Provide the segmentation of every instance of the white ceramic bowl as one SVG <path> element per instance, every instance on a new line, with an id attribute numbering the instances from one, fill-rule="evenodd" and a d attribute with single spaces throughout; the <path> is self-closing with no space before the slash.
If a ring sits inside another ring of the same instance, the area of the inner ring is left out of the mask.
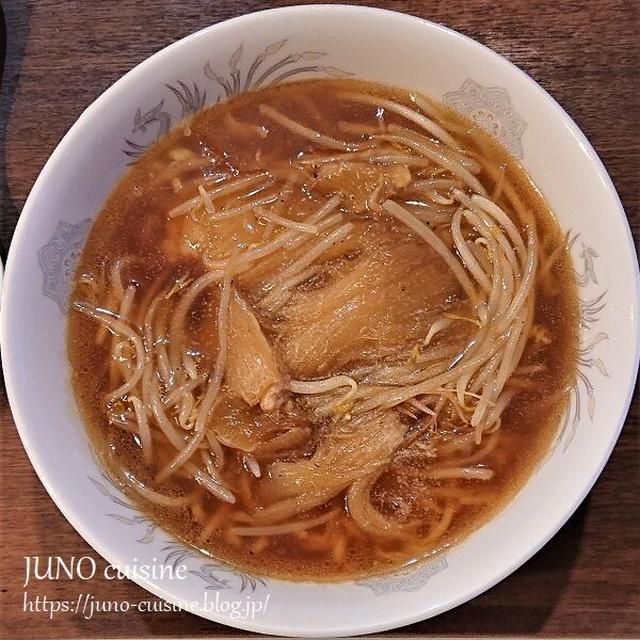
<path id="1" fill-rule="evenodd" d="M 83 113 L 56 149 L 38 179 L 23 210 L 11 247 L 5 278 L 2 309 L 2 359 L 10 402 L 25 449 L 49 494 L 79 533 L 111 564 L 130 565 L 184 563 L 189 571 L 185 579 L 133 577 L 141 586 L 171 602 L 190 603 L 190 610 L 210 619 L 258 632 L 304 636 L 347 635 L 384 630 L 433 616 L 466 601 L 503 579 L 536 552 L 561 526 L 584 498 L 607 461 L 626 414 L 638 366 L 638 265 L 625 215 L 606 171 L 586 139 L 563 110 L 530 78 L 495 53 L 462 35 L 414 17 L 367 8 L 327 5 L 285 8 L 248 15 L 207 28 L 176 43 L 149 58 L 112 86 Z M 305 77 L 345 74 L 414 89 L 439 99 L 488 127 L 522 162 L 573 239 L 572 253 L 579 283 L 582 315 L 579 373 L 570 408 L 552 451 L 511 504 L 495 519 L 435 561 L 402 574 L 336 585 L 297 584 L 244 575 L 184 548 L 140 515 L 106 479 L 93 461 L 65 373 L 65 302 L 70 274 L 92 218 L 133 157 L 181 117 L 259 80 L 265 83 Z"/>

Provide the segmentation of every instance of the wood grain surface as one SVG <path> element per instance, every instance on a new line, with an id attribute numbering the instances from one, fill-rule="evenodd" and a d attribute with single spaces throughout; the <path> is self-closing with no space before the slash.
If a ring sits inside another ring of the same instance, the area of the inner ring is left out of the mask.
<path id="1" fill-rule="evenodd" d="M 243 0 L 38 0 L 33 2 L 10 0 L 4 1 L 7 41 L 0 107 L 0 237 L 3 259 L 25 199 L 48 156 L 84 108 L 121 75 L 159 49 L 200 28 L 240 14 L 285 4 Z M 371 4 L 419 15 L 461 31 L 504 55 L 538 81 L 567 110 L 594 145 L 616 185 L 637 239 L 640 232 L 639 199 L 640 45 L 640 6 L 636 0 L 429 0 L 398 0 Z M 640 457 L 640 404 L 637 393 L 620 439 L 607 466 L 588 498 L 564 527 L 533 559 L 497 586 L 467 604 L 434 619 L 385 634 L 389 636 L 596 636 L 640 637 L 640 500 L 638 464 Z M 110 613 L 86 621 L 80 615 L 61 614 L 51 621 L 45 613 L 23 612 L 24 555 L 94 556 L 102 568 L 104 563 L 62 517 L 33 472 L 19 441 L 3 389 L 0 393 L 1 448 L 0 453 L 0 632 L 4 638 L 86 637 L 239 636 L 244 634 L 185 613 L 134 614 Z M 80 593 L 91 593 L 95 598 L 136 602 L 151 596 L 131 582 L 94 579 L 89 582 L 58 580 L 29 589 L 29 597 L 42 594 L 54 599 L 76 598 Z"/>

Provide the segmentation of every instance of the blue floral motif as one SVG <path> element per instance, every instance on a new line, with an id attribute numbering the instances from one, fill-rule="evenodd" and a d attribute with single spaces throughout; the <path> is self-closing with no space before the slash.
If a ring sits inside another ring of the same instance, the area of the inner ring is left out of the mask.
<path id="1" fill-rule="evenodd" d="M 596 398 L 593 378 L 598 374 L 605 377 L 610 377 L 605 364 L 598 354 L 598 345 L 610 338 L 608 333 L 597 327 L 607 303 L 607 289 L 600 288 L 596 271 L 596 260 L 600 256 L 593 248 L 580 241 L 580 247 L 577 251 L 577 260 L 579 267 L 575 269 L 576 282 L 579 288 L 579 326 L 580 332 L 576 376 L 576 380 L 570 392 L 569 403 L 556 443 L 564 442 L 563 451 L 567 450 L 573 440 L 579 423 L 585 408 L 589 417 L 593 421 L 596 408 Z M 567 245 L 570 250 L 576 244 L 581 234 L 576 234 L 572 237 L 569 230 Z M 595 285 L 599 288 L 596 294 L 585 291 L 591 285 Z"/>
<path id="2" fill-rule="evenodd" d="M 164 100 L 161 100 L 158 104 L 145 112 L 138 108 L 133 118 L 131 132 L 132 135 L 141 135 L 145 137 L 145 142 L 135 141 L 129 138 L 125 139 L 125 149 L 123 149 L 123 153 L 131 158 L 136 158 L 144 152 L 147 147 L 167 133 L 168 133 L 171 127 L 171 116 L 164 107 Z M 177 89 L 169 85 L 167 86 L 177 98 L 182 95 Z M 185 107 L 183 101 L 179 99 L 183 110 Z M 148 137 L 148 131 L 152 131 L 152 136 Z"/>
<path id="3" fill-rule="evenodd" d="M 233 568 L 220 563 L 208 563 L 202 565 L 198 571 L 190 571 L 190 573 L 204 580 L 208 585 L 204 589 L 213 590 L 232 589 L 240 593 L 247 591 L 254 592 L 261 587 L 268 587 L 267 581 L 262 577 L 241 572 Z"/>
<path id="4" fill-rule="evenodd" d="M 443 101 L 446 106 L 467 117 L 494 137 L 516 158 L 522 158 L 523 151 L 521 138 L 527 124 L 515 110 L 511 102 L 509 94 L 505 89 L 497 87 L 485 87 L 468 78 L 459 90 L 445 94 Z"/>
<path id="5" fill-rule="evenodd" d="M 283 39 L 268 44 L 257 56 L 244 62 L 245 50 L 244 44 L 240 44 L 226 61 L 226 69 L 220 69 L 209 61 L 202 67 L 206 82 L 215 83 L 209 102 L 214 102 L 231 97 L 243 92 L 281 83 L 296 76 L 315 74 L 333 77 L 344 77 L 352 74 L 337 67 L 321 63 L 327 52 L 309 50 L 292 52 L 287 51 L 288 39 Z M 174 84 L 164 84 L 171 94 L 144 112 L 140 107 L 135 111 L 129 137 L 125 138 L 122 152 L 134 161 L 150 146 L 169 131 L 179 121 L 203 109 L 207 101 L 207 93 L 195 81 L 190 84 L 177 79 Z"/>
<path id="6" fill-rule="evenodd" d="M 178 565 L 184 564 L 190 560 L 199 561 L 201 564 L 197 570 L 189 570 L 190 574 L 199 578 L 206 583 L 205 590 L 211 590 L 215 591 L 230 590 L 239 593 L 247 591 L 254 592 L 260 588 L 268 586 L 268 581 L 261 577 L 243 572 L 228 565 L 218 562 L 202 562 L 203 555 L 195 555 L 180 542 L 171 542 L 161 549 L 167 554 L 164 559 L 165 564 L 171 566 L 175 570 Z"/>
<path id="7" fill-rule="evenodd" d="M 143 535 L 136 541 L 143 544 L 148 544 L 153 542 L 157 525 L 147 517 L 141 515 L 137 515 L 137 509 L 107 487 L 107 483 L 117 490 L 117 488 L 109 477 L 102 473 L 102 482 L 88 475 L 88 478 L 100 493 L 112 501 L 116 505 L 125 509 L 126 516 L 121 513 L 111 513 L 105 514 L 123 524 L 136 527 L 142 527 Z"/>
<path id="8" fill-rule="evenodd" d="M 378 579 L 371 579 L 357 582 L 356 584 L 370 588 L 376 596 L 381 596 L 398 592 L 411 592 L 421 590 L 433 576 L 443 571 L 447 568 L 446 556 L 441 556 L 430 562 L 425 563 L 416 568 L 405 569 L 391 576 Z"/>
<path id="9" fill-rule="evenodd" d="M 61 310 L 65 314 L 70 286 L 77 259 L 91 224 L 91 219 L 85 219 L 76 224 L 59 221 L 52 238 L 39 250 L 38 255 L 39 264 L 43 274 L 43 295 L 57 302 Z"/>
<path id="10" fill-rule="evenodd" d="M 352 74 L 336 67 L 316 63 L 322 58 L 328 55 L 327 52 L 315 51 L 311 50 L 286 54 L 287 38 L 269 44 L 253 59 L 245 74 L 241 68 L 241 64 L 244 51 L 243 43 L 236 49 L 227 62 L 228 72 L 216 72 L 210 62 L 205 63 L 204 72 L 206 77 L 218 84 L 227 98 L 231 97 L 245 91 L 254 90 L 260 87 L 278 84 L 292 77 L 304 74 L 318 74 L 336 77 L 343 77 Z"/>
<path id="11" fill-rule="evenodd" d="M 181 117 L 185 118 L 194 113 L 200 110 L 204 107 L 206 100 L 206 91 L 201 92 L 197 85 L 194 82 L 192 90 L 185 82 L 178 80 L 175 86 L 167 84 L 166 86 L 174 95 L 180 104 L 181 108 Z"/>

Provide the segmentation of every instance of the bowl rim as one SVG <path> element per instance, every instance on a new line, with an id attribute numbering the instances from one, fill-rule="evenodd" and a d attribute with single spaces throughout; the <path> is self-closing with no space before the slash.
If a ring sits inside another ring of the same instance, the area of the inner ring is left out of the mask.
<path id="1" fill-rule="evenodd" d="M 542 548 L 570 518 L 592 488 L 609 458 L 626 419 L 636 382 L 640 360 L 640 333 L 638 329 L 640 302 L 640 271 L 631 229 L 619 196 L 604 165 L 583 133 L 557 101 L 532 78 L 504 57 L 478 41 L 452 29 L 411 14 L 366 6 L 339 4 L 309 4 L 266 9 L 226 19 L 189 34 L 152 54 L 115 81 L 83 111 L 57 145 L 40 172 L 24 205 L 13 235 L 7 258 L 0 308 L 0 342 L 3 346 L 2 360 L 7 396 L 20 438 L 32 466 L 48 494 L 71 525 L 92 548 L 109 563 L 119 558 L 120 552 L 96 540 L 90 524 L 84 516 L 72 510 L 43 471 L 37 444 L 31 437 L 22 417 L 23 396 L 14 371 L 15 361 L 8 335 L 7 304 L 19 273 L 14 265 L 15 258 L 27 236 L 36 194 L 45 188 L 49 174 L 66 148 L 101 104 L 122 90 L 132 80 L 142 75 L 148 67 L 170 57 L 175 50 L 189 45 L 197 39 L 207 38 L 215 32 L 253 20 L 258 16 L 279 14 L 283 18 L 292 13 L 309 12 L 343 12 L 357 16 L 374 13 L 441 32 L 458 42 L 471 43 L 508 65 L 512 73 L 526 79 L 538 96 L 550 106 L 589 159 L 602 180 L 621 219 L 627 242 L 626 251 L 633 260 L 635 285 L 632 303 L 633 316 L 631 321 L 638 337 L 635 343 L 632 373 L 619 416 L 605 451 L 601 453 L 597 470 L 562 517 L 547 524 L 536 545 L 524 549 L 508 562 L 508 567 L 485 578 L 478 588 L 467 590 L 461 589 L 458 595 L 426 611 L 405 615 L 391 614 L 386 622 L 373 624 L 365 622 L 323 630 L 324 636 L 355 635 L 377 632 L 404 626 L 439 614 L 466 602 L 492 587 L 516 570 Z M 232 625 L 237 628 L 267 634 L 288 635 L 295 631 L 299 637 L 320 635 L 274 623 L 261 624 L 259 620 L 233 620 Z M 175 604 L 178 598 L 150 581 L 135 575 L 132 581 L 155 595 Z M 218 619 L 221 624 L 230 624 L 228 619 Z"/>

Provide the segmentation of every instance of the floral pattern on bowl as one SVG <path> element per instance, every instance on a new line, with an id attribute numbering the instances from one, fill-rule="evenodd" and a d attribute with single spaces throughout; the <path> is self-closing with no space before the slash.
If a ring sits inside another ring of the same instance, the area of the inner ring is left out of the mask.
<path id="1" fill-rule="evenodd" d="M 495 138 L 515 157 L 519 159 L 523 157 L 522 135 L 526 128 L 526 123 L 513 106 L 508 91 L 500 87 L 486 87 L 468 78 L 459 90 L 447 93 L 443 99 L 444 104 L 455 111 L 467 117 Z"/>
<path id="2" fill-rule="evenodd" d="M 412 592 L 424 588 L 432 577 L 443 571 L 447 568 L 447 563 L 446 556 L 442 555 L 430 561 L 418 562 L 417 565 L 408 567 L 397 572 L 393 575 L 363 580 L 357 582 L 358 585 L 369 587 L 376 596 L 382 596 L 398 592 Z"/>
<path id="3" fill-rule="evenodd" d="M 286 82 L 299 77 L 317 75 L 332 77 L 345 77 L 353 74 L 331 65 L 319 63 L 330 54 L 324 51 L 307 50 L 290 52 L 287 38 L 267 44 L 248 64 L 243 64 L 245 56 L 245 46 L 242 42 L 227 60 L 226 69 L 222 70 L 208 60 L 203 67 L 203 78 L 189 84 L 181 79 L 165 86 L 168 91 L 167 96 L 154 106 L 144 111 L 139 107 L 134 114 L 130 133 L 125 139 L 123 153 L 134 160 L 181 120 L 204 108 L 206 104 L 230 98 L 244 92 Z M 206 83 L 214 85 L 208 89 L 201 89 Z M 211 98 L 207 102 L 207 90 Z"/>
<path id="4" fill-rule="evenodd" d="M 594 419 L 597 401 L 593 376 L 598 375 L 609 377 L 605 363 L 598 353 L 598 347 L 602 342 L 610 339 L 609 334 L 601 325 L 602 315 L 607 306 L 607 289 L 599 283 L 596 273 L 596 260 L 600 256 L 592 247 L 585 244 L 579 234 L 572 235 L 570 230 L 568 236 L 568 245 L 571 249 L 579 298 L 579 345 L 577 361 L 576 380 L 570 392 L 569 404 L 562 421 L 556 443 L 562 443 L 565 452 L 572 442 L 583 412 L 586 411 L 592 423 Z"/>
<path id="5" fill-rule="evenodd" d="M 67 301 L 76 262 L 89 231 L 91 224 L 91 219 L 85 219 L 76 224 L 65 222 L 59 222 L 50 240 L 38 251 L 38 261 L 43 274 L 43 280 L 42 291 L 45 296 L 55 301 L 63 313 L 66 313 Z"/>

